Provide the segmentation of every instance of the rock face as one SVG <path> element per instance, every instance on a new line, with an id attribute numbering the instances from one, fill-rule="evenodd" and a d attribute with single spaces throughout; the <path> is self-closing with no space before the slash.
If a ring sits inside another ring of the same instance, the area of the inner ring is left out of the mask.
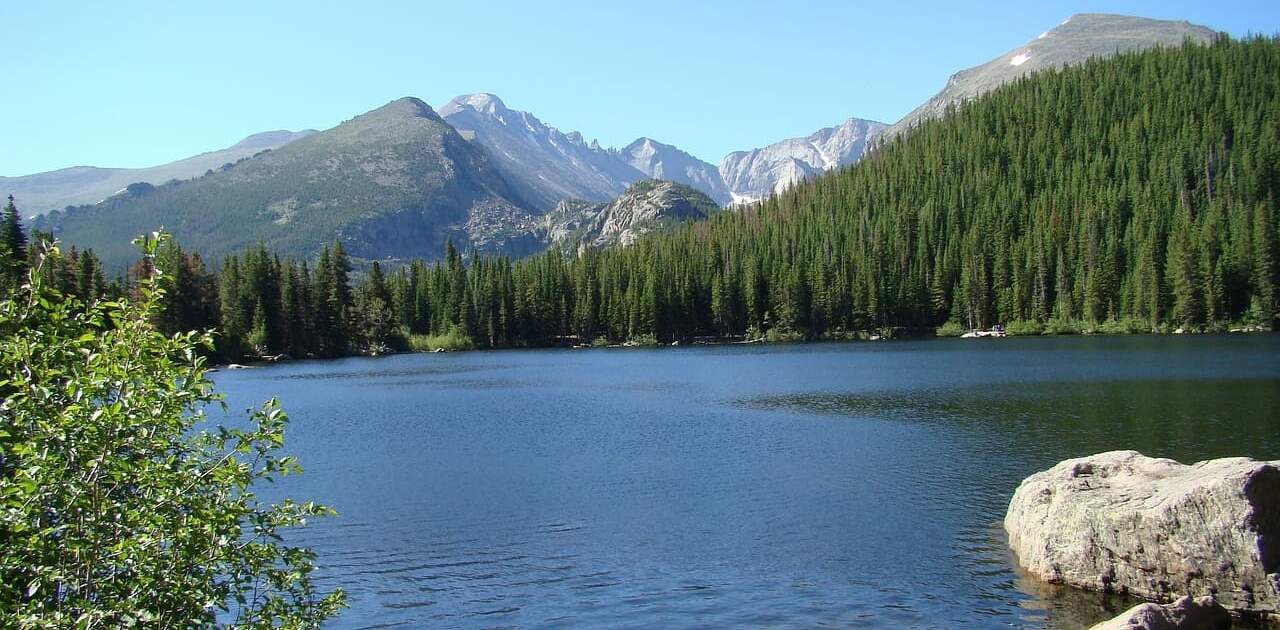
<path id="1" fill-rule="evenodd" d="M 531 113 L 510 109 L 495 95 L 485 93 L 457 96 L 440 109 L 441 116 L 467 139 L 481 146 L 488 152 L 491 162 L 521 197 L 533 207 L 543 212 L 551 210 L 559 201 L 571 198 L 603 202 L 622 193 L 628 185 L 646 176 L 594 142 L 588 144 L 578 132 L 565 133 L 547 125 Z"/>
<path id="2" fill-rule="evenodd" d="M 685 220 L 700 220 L 710 215 L 717 207 L 713 200 L 703 193 L 688 186 L 668 181 L 644 180 L 631 186 L 618 198 L 606 204 L 592 204 L 580 201 L 564 201 L 543 219 L 542 233 L 549 243 L 572 249 L 579 246 L 597 248 L 616 244 L 629 245 L 641 236 L 669 224 Z"/>
<path id="3" fill-rule="evenodd" d="M 495 166 L 523 199 L 542 212 L 552 211 L 560 201 L 574 199 L 601 202 L 620 196 L 632 183 L 650 178 L 674 181 L 699 189 L 721 203 L 729 199 L 728 191 L 716 168 L 673 146 L 642 137 L 621 150 L 603 148 L 595 141 L 587 143 L 579 132 L 564 133 L 544 123 L 531 113 L 508 108 L 497 96 L 485 92 L 455 97 L 439 111 L 442 117 L 467 138 L 484 148 Z"/>
<path id="4" fill-rule="evenodd" d="M 687 185 L 708 195 L 718 204 L 726 204 L 733 198 L 717 167 L 673 146 L 643 136 L 621 149 L 604 148 L 594 141 L 587 143 L 579 132 L 564 133 L 544 123 L 531 113 L 508 108 L 497 96 L 485 93 L 457 96 L 440 110 L 441 115 L 465 137 L 480 145 L 489 153 L 491 160 L 522 197 L 540 211 L 549 212 L 564 200 L 607 201 L 621 195 L 628 186 L 644 179 L 660 179 Z"/>
<path id="5" fill-rule="evenodd" d="M 1094 626 L 1089 630 L 1224 630 L 1231 627 L 1231 615 L 1211 597 L 1204 597 L 1194 600 L 1188 595 L 1171 604 L 1163 606 L 1151 603 L 1144 603 L 1130 609 L 1113 619 Z"/>
<path id="6" fill-rule="evenodd" d="M 650 178 L 671 181 L 689 186 L 705 193 L 717 203 L 723 205 L 730 202 L 731 196 L 717 168 L 673 146 L 642 137 L 621 150 L 620 155 L 627 163 Z"/>
<path id="7" fill-rule="evenodd" d="M 1025 479 L 1013 495 L 1004 524 L 1017 559 L 1030 573 L 1042 579 L 1088 589 L 1117 591 L 1163 601 L 1184 595 L 1215 594 L 1218 602 L 1228 609 L 1275 615 L 1280 607 L 1280 462 L 1260 462 L 1245 458 L 1226 458 L 1185 465 L 1172 460 L 1150 458 L 1133 451 L 1115 451 L 1064 462 Z"/>
<path id="8" fill-rule="evenodd" d="M 1080 63 L 1091 57 L 1112 55 L 1121 52 L 1150 48 L 1158 45 L 1178 46 L 1187 38 L 1199 42 L 1209 42 L 1215 34 L 1211 29 L 1181 21 L 1168 21 L 1120 15 L 1096 14 L 1077 14 L 1026 43 L 982 65 L 960 71 L 952 75 L 943 90 L 898 121 L 885 134 L 892 137 L 926 119 L 942 115 L 948 106 L 972 99 L 1003 84 L 1042 69 L 1059 68 L 1068 64 Z"/>
<path id="9" fill-rule="evenodd" d="M 802 180 L 827 170 L 854 163 L 862 156 L 866 149 L 888 126 L 883 123 L 855 118 L 850 118 L 840 125 L 822 129 L 806 137 L 786 139 L 761 148 L 731 153 L 722 160 L 719 171 L 735 202 L 748 202 L 760 200 L 777 193 Z"/>

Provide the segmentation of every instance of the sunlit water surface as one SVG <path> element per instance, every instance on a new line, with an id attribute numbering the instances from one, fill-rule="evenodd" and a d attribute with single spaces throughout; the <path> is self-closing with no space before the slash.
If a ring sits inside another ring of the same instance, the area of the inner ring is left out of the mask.
<path id="1" fill-rule="evenodd" d="M 290 538 L 319 552 L 321 586 L 346 588 L 351 604 L 332 627 L 728 626 L 987 627 L 1076 628 L 1106 618 L 1133 602 L 1041 586 L 1016 571 L 999 522 L 1020 479 L 1066 458 L 1121 448 L 1188 462 L 1228 455 L 1280 460 L 1280 335 L 1263 336 L 1063 338 L 597 350 L 475 352 L 295 363 L 213 375 L 235 411 L 279 395 L 291 417 L 286 450 L 299 456 L 306 472 L 263 492 L 315 500 L 334 506 L 341 516 L 316 522 Z"/>

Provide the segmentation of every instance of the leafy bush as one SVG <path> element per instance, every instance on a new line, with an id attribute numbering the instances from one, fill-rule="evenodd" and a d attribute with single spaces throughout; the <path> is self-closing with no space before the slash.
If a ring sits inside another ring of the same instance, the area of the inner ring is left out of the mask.
<path id="1" fill-rule="evenodd" d="M 821 337 L 826 340 L 837 341 L 852 341 L 865 339 L 869 336 L 863 331 L 854 331 L 839 329 L 825 331 Z"/>
<path id="2" fill-rule="evenodd" d="M 949 320 L 935 330 L 936 337 L 959 337 L 969 331 L 960 325 L 959 323 L 953 320 Z"/>
<path id="3" fill-rule="evenodd" d="M 438 335 L 414 334 L 409 337 L 408 342 L 410 349 L 417 352 L 433 352 L 439 349 L 450 351 L 470 350 L 474 348 L 473 340 L 457 327 L 452 327 L 446 333 Z"/>
<path id="4" fill-rule="evenodd" d="M 1035 336 L 1045 334 L 1045 326 L 1038 322 L 1031 320 L 1018 320 L 1008 323 L 1005 328 L 1006 332 L 1009 336 Z"/>
<path id="5" fill-rule="evenodd" d="M 208 333 L 161 334 L 151 322 L 163 296 L 158 271 L 140 281 L 139 299 L 82 304 L 43 286 L 37 267 L 25 285 L 0 300 L 0 554 L 0 627 L 195 627 L 220 623 L 238 627 L 313 627 L 343 607 L 343 593 L 318 594 L 312 581 L 313 553 L 283 544 L 280 531 L 332 511 L 311 502 L 266 504 L 253 493 L 254 484 L 301 471 L 294 458 L 278 456 L 288 418 L 273 399 L 249 415 L 246 429 L 205 426 L 204 407 L 218 401 L 200 352 L 213 346 Z M 143 243 L 150 258 L 164 235 L 155 235 Z M 57 249 L 49 247 L 40 265 L 57 261 Z"/>
<path id="6" fill-rule="evenodd" d="M 1082 333 L 1087 327 L 1083 322 L 1062 318 L 1051 318 L 1044 324 L 1045 334 L 1060 335 L 1077 335 Z"/>
<path id="7" fill-rule="evenodd" d="M 1133 318 L 1126 318 L 1118 320 L 1112 319 L 1101 323 L 1094 327 L 1094 332 L 1101 334 L 1142 334 L 1151 332 L 1151 327 L 1149 323 L 1139 319 Z"/>
<path id="8" fill-rule="evenodd" d="M 766 340 L 771 343 L 776 342 L 784 343 L 789 342 L 798 342 L 806 340 L 804 334 L 784 326 L 776 326 L 768 330 L 765 336 Z"/>

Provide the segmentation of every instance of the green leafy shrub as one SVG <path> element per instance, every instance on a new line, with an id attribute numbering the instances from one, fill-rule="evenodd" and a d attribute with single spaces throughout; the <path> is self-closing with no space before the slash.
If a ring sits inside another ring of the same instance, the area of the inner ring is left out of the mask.
<path id="1" fill-rule="evenodd" d="M 1039 322 L 1027 320 L 1017 320 L 1007 324 L 1005 328 L 1006 332 L 1009 336 L 1035 336 L 1045 334 L 1045 326 Z"/>
<path id="2" fill-rule="evenodd" d="M 804 334 L 800 332 L 784 326 L 776 326 L 767 331 L 765 337 L 767 342 L 774 343 L 798 342 L 806 340 Z"/>
<path id="3" fill-rule="evenodd" d="M 408 342 L 411 350 L 418 352 L 433 352 L 440 348 L 446 351 L 455 351 L 470 350 L 474 348 L 473 340 L 457 327 L 452 327 L 446 332 L 439 335 L 415 334 L 409 337 Z"/>
<path id="4" fill-rule="evenodd" d="M 1094 327 L 1094 332 L 1101 334 L 1142 334 L 1151 332 L 1151 327 L 1149 323 L 1135 318 L 1125 318 L 1117 320 L 1113 319 L 1101 323 Z"/>
<path id="5" fill-rule="evenodd" d="M 1077 335 L 1082 333 L 1086 328 L 1085 323 L 1075 320 L 1060 318 L 1051 318 L 1044 324 L 1045 333 L 1053 335 Z"/>
<path id="6" fill-rule="evenodd" d="M 220 400 L 207 377 L 201 350 L 213 347 L 208 333 L 162 334 L 151 324 L 163 294 L 159 270 L 139 282 L 139 299 L 82 304 L 43 285 L 38 264 L 26 284 L 0 299 L 0 491 L 0 627 L 191 627 L 224 624 L 233 627 L 313 627 L 343 607 L 343 592 L 318 593 L 312 581 L 313 553 L 283 543 L 281 531 L 332 511 L 311 502 L 263 503 L 253 492 L 254 484 L 301 471 L 294 458 L 279 456 L 287 418 L 274 399 L 251 413 L 244 429 L 206 426 L 203 408 Z M 143 243 L 149 261 L 165 236 L 157 233 Z M 49 247 L 40 265 L 58 261 L 57 249 Z"/>
<path id="7" fill-rule="evenodd" d="M 969 331 L 954 320 L 949 320 L 935 330 L 936 337 L 959 337 Z"/>

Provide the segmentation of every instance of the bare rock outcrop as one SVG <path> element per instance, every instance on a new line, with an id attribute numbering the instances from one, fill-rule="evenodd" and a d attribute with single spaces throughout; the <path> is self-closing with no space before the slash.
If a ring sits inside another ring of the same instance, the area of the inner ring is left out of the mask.
<path id="1" fill-rule="evenodd" d="M 1093 626 L 1090 630 L 1224 630 L 1231 627 L 1231 615 L 1211 597 L 1206 596 L 1194 600 L 1188 595 L 1171 604 L 1163 605 L 1148 603 L 1137 605 L 1111 620 Z"/>
<path id="2" fill-rule="evenodd" d="M 1215 595 L 1218 602 L 1229 610 L 1275 616 L 1280 609 L 1280 462 L 1262 462 L 1244 458 L 1225 458 L 1185 465 L 1172 460 L 1150 458 L 1133 451 L 1114 451 L 1064 462 L 1024 479 L 1012 498 L 1004 524 L 1017 559 L 1030 573 L 1044 580 L 1089 589 L 1120 592 L 1167 602 L 1183 595 Z"/>

